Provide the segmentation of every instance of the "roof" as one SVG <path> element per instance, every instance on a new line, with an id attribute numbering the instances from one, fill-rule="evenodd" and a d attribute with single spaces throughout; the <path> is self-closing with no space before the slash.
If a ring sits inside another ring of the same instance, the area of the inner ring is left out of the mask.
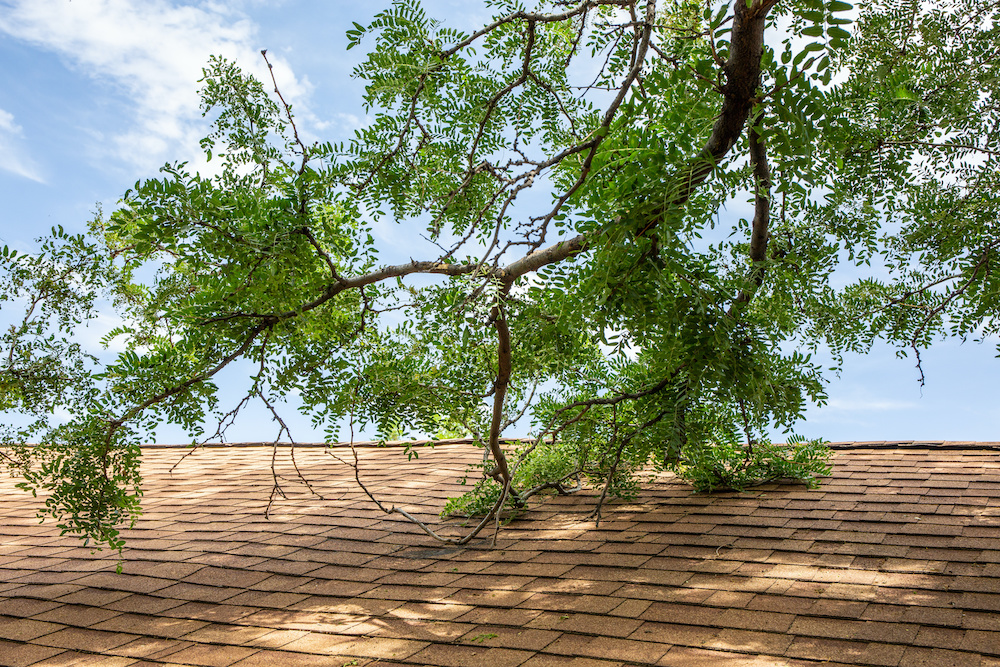
<path id="1" fill-rule="evenodd" d="M 837 450 L 833 475 L 818 489 L 772 484 L 747 493 L 697 494 L 668 475 L 654 475 L 634 501 L 609 504 L 599 527 L 588 519 L 596 494 L 551 497 L 500 532 L 495 549 L 484 538 L 467 549 L 442 546 L 399 517 L 383 515 L 353 483 L 353 470 L 320 448 L 296 449 L 295 460 L 322 500 L 298 483 L 288 449 L 277 449 L 275 471 L 287 494 L 263 516 L 274 484 L 270 447 L 202 448 L 178 463 L 182 449 L 146 449 L 144 515 L 128 536 L 123 573 L 115 574 L 116 553 L 94 553 L 34 517 L 39 501 L 12 488 L 16 480 L 0 480 L 0 665 L 336 665 L 414 665 L 513 667 L 608 667 L 627 664 L 757 666 L 818 664 L 1000 666 L 1000 453 L 994 445 L 928 443 L 885 449 L 868 444 Z M 481 450 L 457 444 L 418 449 L 419 459 L 408 460 L 402 448 L 360 448 L 361 474 L 378 496 L 433 522 L 446 497 L 462 491 L 457 481 Z"/>

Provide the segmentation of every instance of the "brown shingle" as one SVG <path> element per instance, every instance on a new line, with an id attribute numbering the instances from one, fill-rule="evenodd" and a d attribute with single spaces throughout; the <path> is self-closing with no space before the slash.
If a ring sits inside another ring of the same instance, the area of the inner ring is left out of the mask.
<path id="1" fill-rule="evenodd" d="M 927 648 L 911 646 L 906 648 L 899 663 L 899 667 L 938 667 L 945 665 L 952 667 L 981 667 L 981 658 L 977 654 L 934 648 Z"/>
<path id="2" fill-rule="evenodd" d="M 837 451 L 833 474 L 818 491 L 774 484 L 743 494 L 697 495 L 665 474 L 650 482 L 633 502 L 608 504 L 599 529 L 588 519 L 594 494 L 549 498 L 500 533 L 496 550 L 484 539 L 466 548 L 442 546 L 396 516 L 383 516 L 351 482 L 352 472 L 317 449 L 300 449 L 296 459 L 331 500 L 319 507 L 310 496 L 292 491 L 262 519 L 271 482 L 269 448 L 203 449 L 172 476 L 166 473 L 178 451 L 162 448 L 145 451 L 145 514 L 129 532 L 124 573 L 115 575 L 113 554 L 92 554 L 48 525 L 34 525 L 32 500 L 0 483 L 0 560 L 0 655 L 10 664 L 86 661 L 109 665 L 137 661 L 212 666 L 348 664 L 527 667 L 618 667 L 625 664 L 763 667 L 817 664 L 1000 666 L 1000 450 L 936 449 L 912 445 L 904 450 L 859 448 Z M 410 462 L 393 449 L 359 448 L 372 489 L 433 523 L 445 497 L 461 490 L 454 482 L 481 450 L 444 444 Z M 284 449 L 278 455 L 279 472 L 289 465 Z"/>
<path id="3" fill-rule="evenodd" d="M 547 647 L 548 652 L 574 656 L 621 660 L 629 663 L 654 664 L 669 651 L 672 645 L 664 643 L 584 635 L 565 634 Z"/>
<path id="4" fill-rule="evenodd" d="M 19 641 L 30 641 L 58 631 L 64 629 L 63 625 L 35 620 L 6 617 L 0 617 L 0 639 Z"/>

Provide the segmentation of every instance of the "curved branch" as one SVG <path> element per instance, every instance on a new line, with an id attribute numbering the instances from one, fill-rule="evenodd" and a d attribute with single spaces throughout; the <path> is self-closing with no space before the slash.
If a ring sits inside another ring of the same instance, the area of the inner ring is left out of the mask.
<path id="1" fill-rule="evenodd" d="M 756 117 L 751 127 L 749 135 L 750 159 L 753 166 L 753 175 L 755 183 L 755 210 L 752 227 L 749 251 L 751 266 L 747 280 L 753 287 L 743 287 L 727 314 L 732 315 L 739 304 L 746 304 L 751 300 L 756 289 L 762 285 L 766 270 L 767 248 L 769 232 L 771 194 L 771 176 L 766 154 L 765 140 L 762 136 L 763 111 Z"/>
<path id="2" fill-rule="evenodd" d="M 926 312 L 924 319 L 914 331 L 910 339 L 910 347 L 914 351 L 917 361 L 916 367 L 920 374 L 920 387 L 925 386 L 925 378 L 918 344 L 918 340 L 929 325 L 932 319 L 941 313 L 954 300 L 965 293 L 974 282 L 981 269 L 985 266 L 987 275 L 990 271 L 989 262 L 992 251 L 997 244 L 991 244 L 983 253 L 981 258 L 974 267 L 966 282 L 946 295 L 942 302 L 932 309 Z"/>
<path id="3" fill-rule="evenodd" d="M 512 476 L 499 440 L 502 421 L 504 403 L 512 372 L 511 343 L 510 331 L 507 324 L 505 308 L 501 300 L 505 297 L 511 286 L 508 282 L 497 298 L 499 303 L 493 308 L 492 321 L 497 332 L 498 360 L 498 373 L 494 388 L 494 400 L 488 446 L 497 466 L 495 472 L 502 484 L 508 486 L 512 481 Z"/>
<path id="4" fill-rule="evenodd" d="M 736 0 L 731 37 L 729 57 L 723 68 L 727 80 L 723 90 L 723 103 L 710 135 L 699 154 L 676 174 L 663 206 L 651 213 L 649 222 L 639 230 L 637 235 L 641 236 L 650 231 L 657 225 L 668 210 L 682 207 L 737 142 L 753 107 L 761 81 L 761 63 L 767 14 L 778 0 Z"/>
<path id="5" fill-rule="evenodd" d="M 581 166 L 579 175 L 573 185 L 560 195 L 551 211 L 538 219 L 538 225 L 542 230 L 541 236 L 534 249 L 544 243 L 545 231 L 549 223 L 559 212 L 568 200 L 586 181 L 591 169 L 599 145 L 608 134 L 613 120 L 632 87 L 639 77 L 651 42 L 656 9 L 656 0 L 649 0 L 646 6 L 645 20 L 642 25 L 641 35 L 634 47 L 630 70 L 620 85 L 616 96 L 606 110 L 599 128 L 592 133 L 588 152 Z"/>

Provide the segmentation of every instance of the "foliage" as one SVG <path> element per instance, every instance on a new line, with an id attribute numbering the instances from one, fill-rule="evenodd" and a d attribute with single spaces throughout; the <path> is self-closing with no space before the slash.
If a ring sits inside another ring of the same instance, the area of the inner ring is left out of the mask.
<path id="1" fill-rule="evenodd" d="M 806 441 L 798 436 L 792 436 L 786 445 L 763 443 L 746 446 L 736 438 L 719 442 L 712 448 L 697 447 L 687 456 L 683 456 L 683 462 L 678 468 L 680 475 L 692 483 L 697 491 L 743 491 L 750 487 L 789 478 L 802 480 L 812 489 L 819 485 L 819 477 L 829 475 L 831 469 L 828 463 L 829 451 L 819 439 Z"/>
<path id="2" fill-rule="evenodd" d="M 526 491 L 552 483 L 555 489 L 555 483 L 564 483 L 585 473 L 578 473 L 580 463 L 585 465 L 589 459 L 581 457 L 579 452 L 566 445 L 546 446 L 544 442 L 541 447 L 535 448 L 531 456 L 525 458 L 525 464 L 518 467 L 513 477 L 513 489 Z M 442 516 L 486 516 L 498 501 L 503 488 L 481 472 L 488 464 L 478 463 L 472 465 L 460 481 L 463 485 L 467 484 L 470 476 L 477 478 L 471 490 L 461 496 L 449 499 L 442 511 Z M 505 508 L 515 511 L 524 506 L 520 496 L 513 495 L 506 499 Z M 513 450 L 523 455 L 532 444 L 521 444 L 519 448 Z"/>
<path id="3" fill-rule="evenodd" d="M 470 433 L 485 451 L 471 494 L 446 511 L 486 516 L 460 543 L 473 538 L 498 511 L 546 490 L 570 493 L 580 481 L 602 487 L 601 499 L 634 493 L 638 472 L 648 465 L 676 471 L 700 489 L 741 488 L 782 476 L 812 482 L 826 470 L 822 445 L 795 437 L 787 447 L 766 444 L 773 429 L 790 432 L 808 404 L 825 402 L 822 370 L 811 358 L 818 349 L 865 351 L 882 338 L 917 356 L 939 335 L 984 337 L 997 332 L 1000 297 L 998 275 L 1000 16 L 994 2 L 961 0 L 933 7 L 915 0 L 879 0 L 856 10 L 841 0 L 708 0 L 583 0 L 575 5 L 491 0 L 496 20 L 468 35 L 429 18 L 416 0 L 398 0 L 366 25 L 354 24 L 347 46 L 371 49 L 357 69 L 373 121 L 346 143 L 307 143 L 275 80 L 273 95 L 231 63 L 213 58 L 203 76 L 203 109 L 215 124 L 202 145 L 215 171 L 199 175 L 183 163 L 165 165 L 159 178 L 138 182 L 107 219 L 98 214 L 87 237 L 55 231 L 31 256 L 2 251 L 5 307 L 26 305 L 27 318 L 4 334 L 0 406 L 30 417 L 28 426 L 7 428 L 2 451 L 67 530 L 118 546 L 115 527 L 138 513 L 137 442 L 164 420 L 183 425 L 196 441 L 221 440 L 247 404 L 258 401 L 279 421 L 276 439 L 291 439 L 279 410 L 281 397 L 298 393 L 306 413 L 335 441 L 346 423 L 373 425 L 381 435 Z M 115 305 L 123 323 L 108 339 L 125 350 L 101 365 L 71 338 L 75 325 L 97 315 L 103 299 Z M 393 265 L 374 241 L 372 226 L 391 222 L 427 237 L 436 251 Z M 240 360 L 253 366 L 245 395 L 234 405 L 220 397 L 212 378 Z M 529 420 L 536 444 L 504 448 L 507 431 Z"/>

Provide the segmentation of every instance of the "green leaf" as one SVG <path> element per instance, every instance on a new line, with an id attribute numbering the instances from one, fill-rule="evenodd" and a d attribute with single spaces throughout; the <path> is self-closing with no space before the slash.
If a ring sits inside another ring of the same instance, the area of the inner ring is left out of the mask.
<path id="1" fill-rule="evenodd" d="M 848 40 L 851 36 L 851 33 L 844 29 L 836 25 L 832 25 L 827 28 L 827 33 L 831 38 Z"/>

